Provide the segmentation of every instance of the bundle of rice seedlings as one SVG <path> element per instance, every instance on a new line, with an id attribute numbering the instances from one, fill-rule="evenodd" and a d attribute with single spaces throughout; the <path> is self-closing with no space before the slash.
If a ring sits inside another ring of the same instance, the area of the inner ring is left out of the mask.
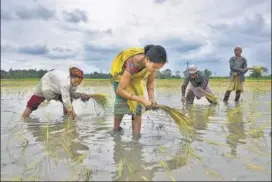
<path id="1" fill-rule="evenodd" d="M 156 110 L 161 110 L 170 115 L 175 122 L 177 126 L 178 126 L 180 130 L 187 131 L 185 132 L 192 130 L 192 124 L 189 118 L 182 113 L 177 109 L 169 107 L 170 106 L 160 105 L 156 105 L 156 107 L 151 109 Z M 150 110 L 148 107 L 147 110 Z"/>
<path id="2" fill-rule="evenodd" d="M 218 104 L 218 101 L 217 96 L 211 93 L 204 91 L 204 96 L 206 97 L 211 101 L 216 104 L 217 102 Z"/>
<path id="3" fill-rule="evenodd" d="M 254 66 L 250 68 L 247 69 L 252 70 L 253 70 L 259 73 L 263 73 L 268 71 L 268 69 L 264 67 L 258 66 Z"/>
<path id="4" fill-rule="evenodd" d="M 91 99 L 95 99 L 93 100 L 103 108 L 105 109 L 108 105 L 108 100 L 106 96 L 107 95 L 99 94 L 89 94 L 89 96 Z"/>

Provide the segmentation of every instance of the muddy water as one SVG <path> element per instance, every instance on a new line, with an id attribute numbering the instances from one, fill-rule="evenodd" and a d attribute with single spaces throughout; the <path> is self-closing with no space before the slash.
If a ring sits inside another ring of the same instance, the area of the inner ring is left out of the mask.
<path id="1" fill-rule="evenodd" d="M 221 102 L 215 106 L 210 106 L 205 99 L 196 100 L 194 106 L 184 106 L 180 104 L 179 92 L 178 88 L 158 88 L 156 93 L 159 103 L 178 108 L 193 120 L 195 132 L 189 137 L 180 132 L 168 116 L 161 112 L 147 112 L 143 114 L 142 136 L 139 141 L 134 141 L 131 136 L 131 124 L 129 115 L 124 118 L 122 124 L 124 131 L 123 135 L 110 136 L 108 132 L 113 124 L 113 117 L 110 109 L 105 112 L 91 101 L 84 103 L 78 100 L 73 103 L 78 116 L 76 122 L 70 122 L 62 116 L 62 107 L 60 103 L 54 101 L 41 105 L 39 110 L 35 111 L 28 122 L 24 122 L 19 118 L 34 88 L 13 88 L 3 87 L 1 95 L 1 179 L 44 180 L 151 180 L 213 180 L 271 180 L 271 92 L 250 89 L 242 97 L 241 102 L 237 104 L 233 102 L 233 94 L 228 104 Z M 91 88 L 79 88 L 87 92 L 109 93 L 112 100 L 113 96 L 112 88 L 105 86 Z M 222 88 L 213 88 L 221 99 L 224 95 Z"/>

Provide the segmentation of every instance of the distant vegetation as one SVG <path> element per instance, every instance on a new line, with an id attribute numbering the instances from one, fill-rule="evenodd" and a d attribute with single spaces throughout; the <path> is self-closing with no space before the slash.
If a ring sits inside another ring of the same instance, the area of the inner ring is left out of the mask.
<path id="1" fill-rule="evenodd" d="M 8 71 L 1 70 L 1 79 L 17 79 L 30 78 L 34 79 L 40 78 L 47 72 L 51 70 L 42 70 L 30 69 L 26 70 L 26 69 L 19 70 L 15 69 L 16 70 L 11 69 Z M 169 69 L 164 70 L 156 72 L 156 78 L 159 79 L 179 79 L 184 77 L 184 74 L 179 71 L 173 71 Z M 84 75 L 84 78 L 99 79 L 108 79 L 110 75 L 107 73 L 91 72 L 93 73 L 88 73 Z M 271 75 L 267 76 L 263 76 L 259 73 L 251 70 L 249 78 L 257 79 L 261 78 L 262 79 L 271 79 Z M 228 78 L 227 77 L 221 77 L 213 76 L 211 71 L 207 69 L 204 70 L 205 75 L 209 76 L 212 79 Z"/>
<path id="2" fill-rule="evenodd" d="M 42 70 L 30 69 L 26 70 L 24 69 L 20 70 L 14 69 L 16 70 L 11 69 L 8 71 L 1 70 L 1 79 L 14 79 L 31 78 L 40 78 L 46 73 L 51 70 Z M 87 78 L 101 79 L 105 79 L 109 78 L 109 74 L 94 72 L 92 73 L 84 74 L 84 77 Z"/>

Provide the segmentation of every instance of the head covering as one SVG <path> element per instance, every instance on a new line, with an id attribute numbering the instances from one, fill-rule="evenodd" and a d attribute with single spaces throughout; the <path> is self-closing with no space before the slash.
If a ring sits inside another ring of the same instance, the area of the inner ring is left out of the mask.
<path id="1" fill-rule="evenodd" d="M 196 66 L 193 64 L 189 66 L 187 70 L 188 70 L 189 74 L 193 74 L 197 72 L 198 71 Z"/>
<path id="2" fill-rule="evenodd" d="M 81 78 L 83 78 L 84 74 L 83 71 L 75 67 L 72 67 L 68 70 L 70 70 L 70 75 L 75 76 Z"/>

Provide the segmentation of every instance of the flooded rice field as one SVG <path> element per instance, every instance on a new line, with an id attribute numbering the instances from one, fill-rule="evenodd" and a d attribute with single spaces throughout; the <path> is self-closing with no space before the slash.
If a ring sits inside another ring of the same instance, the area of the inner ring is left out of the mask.
<path id="1" fill-rule="evenodd" d="M 195 132 L 188 136 L 178 130 L 178 128 L 168 115 L 160 111 L 148 111 L 143 114 L 142 129 L 142 137 L 137 141 L 132 139 L 131 121 L 129 115 L 124 118 L 121 126 L 125 129 L 122 135 L 111 136 L 108 131 L 113 127 L 112 104 L 109 110 L 105 111 L 100 108 L 91 100 L 85 103 L 77 99 L 73 104 L 78 117 L 75 122 L 66 120 L 63 116 L 61 103 L 53 101 L 43 103 L 37 111 L 33 112 L 29 121 L 25 122 L 21 120 L 21 115 L 35 86 L 25 86 L 15 87 L 5 86 L 1 88 L 1 180 L 76 180 L 95 181 L 106 180 L 127 181 L 188 180 L 206 180 L 213 181 L 224 180 L 228 181 L 255 180 L 271 181 L 271 95 L 270 84 L 255 83 L 253 86 L 248 84 L 239 104 L 234 102 L 234 92 L 230 98 L 229 103 L 222 103 L 225 85 L 215 84 L 211 86 L 221 101 L 218 105 L 210 106 L 205 98 L 195 101 L 194 105 L 185 106 L 180 103 L 180 84 L 175 87 L 163 86 L 157 87 L 156 92 L 158 103 L 178 108 L 193 120 Z M 86 85 L 78 90 L 90 93 L 108 93 L 111 104 L 114 100 L 112 87 L 107 84 L 96 84 L 90 87 Z M 264 86 L 267 89 L 259 89 Z"/>

